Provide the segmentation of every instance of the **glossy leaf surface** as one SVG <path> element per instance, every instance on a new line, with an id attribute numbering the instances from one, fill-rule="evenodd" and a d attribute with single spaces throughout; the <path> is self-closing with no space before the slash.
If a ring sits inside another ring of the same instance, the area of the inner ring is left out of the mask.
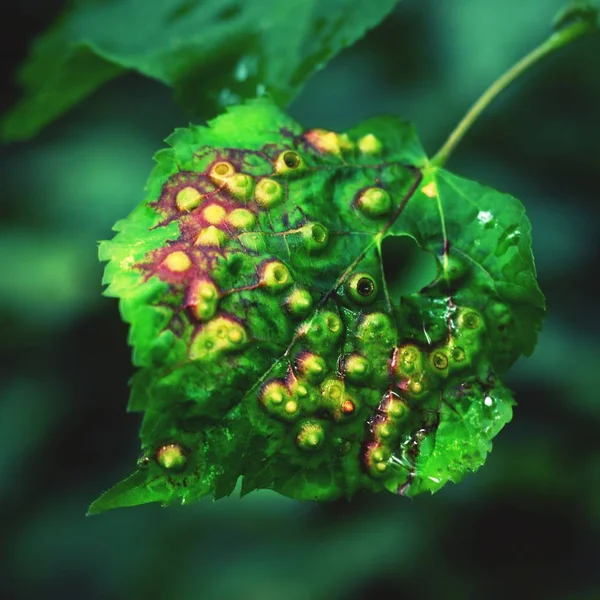
<path id="1" fill-rule="evenodd" d="M 234 107 L 205 127 L 178 130 L 167 140 L 171 148 L 158 152 L 146 200 L 116 227 L 116 238 L 101 245 L 100 258 L 109 262 L 105 274 L 108 295 L 119 297 L 122 316 L 131 326 L 129 339 L 138 371 L 133 379 L 129 410 L 144 412 L 141 433 L 143 454 L 133 475 L 107 492 L 92 505 L 90 512 L 151 502 L 191 502 L 211 493 L 216 499 L 232 492 L 240 476 L 242 494 L 264 487 L 294 498 L 325 500 L 351 496 L 360 490 L 387 490 L 409 496 L 438 489 L 483 465 L 494 436 L 512 417 L 513 397 L 498 377 L 521 355 L 532 353 L 544 311 L 544 299 L 536 283 L 528 220 L 518 199 L 430 166 L 411 125 L 393 118 L 368 120 L 346 134 L 304 129 L 265 99 Z M 437 264 L 437 274 L 421 291 L 397 295 L 401 265 L 386 255 L 386 240 L 409 236 Z"/>

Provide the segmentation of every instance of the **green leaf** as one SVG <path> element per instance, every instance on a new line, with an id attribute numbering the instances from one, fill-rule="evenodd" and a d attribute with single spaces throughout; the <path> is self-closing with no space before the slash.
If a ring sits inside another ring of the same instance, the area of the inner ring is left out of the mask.
<path id="1" fill-rule="evenodd" d="M 134 363 L 140 368 L 133 379 L 129 410 L 144 412 L 141 433 L 143 456 L 133 477 L 117 485 L 91 505 L 91 513 L 146 502 L 191 502 L 211 493 L 216 499 L 231 493 L 242 476 L 241 495 L 258 488 L 272 489 L 292 498 L 325 500 L 351 496 L 359 490 L 388 490 L 408 496 L 435 490 L 482 466 L 494 436 L 512 416 L 513 397 L 498 377 L 522 354 L 532 353 L 544 312 L 544 299 L 536 283 L 528 219 L 519 200 L 430 165 L 410 124 L 390 118 L 369 121 L 342 135 L 317 129 L 306 131 L 265 99 L 234 107 L 205 127 L 179 129 L 167 140 L 172 148 L 158 152 L 145 201 L 118 225 L 114 240 L 101 243 L 100 258 L 108 262 L 105 277 L 108 295 L 118 297 L 123 318 L 129 323 Z M 410 236 L 438 267 L 433 280 L 421 290 L 400 296 L 393 292 L 401 275 L 401 257 L 386 257 L 387 239 Z"/>
<path id="2" fill-rule="evenodd" d="M 559 12 L 554 19 L 553 25 L 555 30 L 560 30 L 576 22 L 584 22 L 596 29 L 600 29 L 600 3 L 596 0 L 570 0 Z"/>
<path id="3" fill-rule="evenodd" d="M 378 23 L 391 11 L 397 0 L 295 0 L 293 5 L 277 0 L 112 0 L 105 2 L 78 0 L 49 31 L 37 41 L 20 75 L 25 97 L 9 111 L 0 124 L 0 135 L 5 141 L 29 138 L 106 82 L 127 71 L 135 71 L 173 87 L 177 99 L 194 114 L 215 114 L 221 107 L 239 102 L 246 98 L 269 93 L 280 106 L 291 100 L 311 74 L 320 69 L 336 54 L 357 40 Z"/>

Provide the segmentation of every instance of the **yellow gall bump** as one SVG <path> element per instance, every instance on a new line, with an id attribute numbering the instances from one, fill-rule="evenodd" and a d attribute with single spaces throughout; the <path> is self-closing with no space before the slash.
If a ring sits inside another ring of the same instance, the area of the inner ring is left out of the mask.
<path id="1" fill-rule="evenodd" d="M 293 400 L 289 400 L 285 405 L 285 409 L 286 413 L 291 414 L 295 414 L 298 410 L 298 404 L 297 402 Z"/>
<path id="2" fill-rule="evenodd" d="M 411 365 L 418 362 L 421 357 L 421 352 L 416 346 L 412 345 L 408 345 L 400 348 L 399 352 L 400 360 L 406 365 Z"/>
<path id="3" fill-rule="evenodd" d="M 378 445 L 367 450 L 365 458 L 371 475 L 377 477 L 383 475 L 387 469 L 389 460 L 391 457 L 390 449 L 385 446 L 378 444 Z"/>
<path id="4" fill-rule="evenodd" d="M 305 135 L 305 139 L 314 147 L 321 152 L 333 154 L 340 156 L 341 152 L 340 136 L 336 133 L 322 129 L 315 129 L 308 131 Z"/>
<path id="5" fill-rule="evenodd" d="M 175 251 L 167 256 L 163 262 L 164 265 L 171 271 L 175 273 L 182 273 L 186 271 L 190 268 L 192 263 L 190 259 L 186 253 L 182 251 Z"/>
<path id="6" fill-rule="evenodd" d="M 213 282 L 206 280 L 201 280 L 192 284 L 190 288 L 188 305 L 193 315 L 199 320 L 205 321 L 211 319 L 216 312 L 219 297 L 218 290 Z"/>
<path id="7" fill-rule="evenodd" d="M 208 176 L 216 185 L 221 186 L 226 180 L 234 175 L 236 171 L 233 165 L 228 162 L 223 161 L 214 164 L 210 170 Z"/>
<path id="8" fill-rule="evenodd" d="M 274 406 L 278 406 L 282 404 L 284 400 L 288 395 L 288 391 L 285 385 L 279 381 L 270 381 L 263 389 L 261 400 L 264 405 L 268 408 L 270 405 Z"/>
<path id="9" fill-rule="evenodd" d="M 204 325 L 198 332 L 191 343 L 190 350 L 190 358 L 193 360 L 208 360 L 218 357 L 224 353 L 240 349 L 247 343 L 248 339 L 247 333 L 242 325 L 233 319 L 226 317 L 216 317 Z"/>
<path id="10" fill-rule="evenodd" d="M 437 188 L 436 183 L 432 181 L 423 187 L 421 191 L 425 195 L 430 198 L 435 198 L 437 195 Z"/>
<path id="11" fill-rule="evenodd" d="M 459 364 L 466 361 L 467 357 L 465 350 L 461 346 L 456 346 L 451 342 L 449 346 L 450 357 L 453 363 Z"/>
<path id="12" fill-rule="evenodd" d="M 301 426 L 297 435 L 296 441 L 300 449 L 306 451 L 314 451 L 318 449 L 323 445 L 325 437 L 325 432 L 323 427 L 318 421 L 305 421 Z"/>
<path id="13" fill-rule="evenodd" d="M 460 311 L 458 319 L 458 328 L 464 328 L 470 330 L 475 330 L 480 328 L 482 324 L 482 320 L 479 314 L 475 311 L 471 309 L 468 309 Z"/>
<path id="14" fill-rule="evenodd" d="M 317 251 L 322 249 L 327 245 L 328 239 L 328 231 L 326 227 L 319 223 L 313 223 L 303 226 L 300 230 L 309 251 Z"/>
<path id="15" fill-rule="evenodd" d="M 396 330 L 392 320 L 386 313 L 380 312 L 372 312 L 374 313 L 365 314 L 360 321 L 357 330 L 357 335 L 363 342 L 370 343 L 374 342 L 385 343 L 396 335 Z"/>
<path id="16" fill-rule="evenodd" d="M 218 225 L 222 223 L 226 214 L 226 210 L 221 206 L 217 204 L 211 204 L 205 208 L 202 212 L 202 217 L 209 223 L 213 225 Z"/>
<path id="17" fill-rule="evenodd" d="M 250 211 L 246 209 L 236 209 L 227 215 L 227 223 L 232 227 L 239 230 L 246 230 L 251 229 L 255 225 L 256 221 L 255 215 Z"/>
<path id="18" fill-rule="evenodd" d="M 359 197 L 357 205 L 360 211 L 366 216 L 372 218 L 377 218 L 387 215 L 390 211 L 392 202 L 390 194 L 384 189 L 376 187 L 372 187 L 363 191 Z"/>
<path id="19" fill-rule="evenodd" d="M 338 137 L 339 144 L 340 148 L 344 151 L 350 151 L 354 149 L 354 144 L 350 138 L 349 138 L 348 134 L 344 133 L 345 134 L 339 134 Z"/>
<path id="20" fill-rule="evenodd" d="M 176 471 L 182 470 L 185 466 L 187 458 L 183 449 L 179 444 L 170 443 L 172 444 L 166 444 L 157 449 L 156 456 L 156 460 L 160 466 L 166 469 Z"/>
<path id="21" fill-rule="evenodd" d="M 260 283 L 272 291 L 280 291 L 292 284 L 293 282 L 290 272 L 286 265 L 279 261 L 274 260 L 266 263 L 262 266 Z"/>
<path id="22" fill-rule="evenodd" d="M 440 351 L 434 351 L 430 356 L 430 360 L 431 364 L 435 369 L 439 371 L 443 371 L 447 369 L 449 364 L 449 361 L 447 356 L 444 352 Z"/>
<path id="23" fill-rule="evenodd" d="M 400 377 L 404 377 L 422 369 L 423 363 L 423 354 L 417 346 L 410 344 L 399 347 L 398 352 L 396 370 L 396 374 Z"/>
<path id="24" fill-rule="evenodd" d="M 357 353 L 354 353 L 347 356 L 344 360 L 344 374 L 350 381 L 361 382 L 366 379 L 370 371 L 370 364 L 367 358 Z"/>
<path id="25" fill-rule="evenodd" d="M 409 380 L 408 387 L 408 391 L 411 395 L 417 399 L 421 397 L 427 392 L 427 388 L 425 379 L 423 374 L 417 374 Z"/>
<path id="26" fill-rule="evenodd" d="M 245 202 L 251 198 L 254 184 L 252 177 L 246 174 L 235 174 L 226 180 L 225 185 L 231 196 L 238 200 Z"/>
<path id="27" fill-rule="evenodd" d="M 400 421 L 404 419 L 408 416 L 410 410 L 408 406 L 404 401 L 399 398 L 392 398 L 389 402 L 387 406 L 387 415 L 396 421 Z"/>
<path id="28" fill-rule="evenodd" d="M 303 317 L 308 315 L 313 305 L 313 298 L 308 290 L 301 288 L 295 288 L 287 297 L 285 301 L 285 308 L 292 316 Z"/>
<path id="29" fill-rule="evenodd" d="M 342 321 L 338 315 L 330 311 L 323 312 L 323 317 L 326 325 L 330 332 L 336 334 L 342 331 Z"/>
<path id="30" fill-rule="evenodd" d="M 220 247 L 227 241 L 228 237 L 226 233 L 213 225 L 211 225 L 204 229 L 199 233 L 194 242 L 194 246 L 207 247 Z"/>
<path id="31" fill-rule="evenodd" d="M 295 386 L 294 393 L 297 397 L 302 398 L 308 395 L 309 391 L 307 387 L 307 386 L 302 383 L 299 383 Z"/>
<path id="32" fill-rule="evenodd" d="M 382 149 L 382 145 L 379 139 L 372 134 L 368 134 L 359 139 L 358 144 L 359 151 L 363 153 L 372 155 L 380 153 Z"/>
<path id="33" fill-rule="evenodd" d="M 229 341 L 236 345 L 243 341 L 244 335 L 244 333 L 239 329 L 230 329 L 228 332 L 228 337 Z"/>
<path id="34" fill-rule="evenodd" d="M 373 460 L 377 462 L 381 462 L 385 460 L 386 460 L 387 454 L 382 448 L 377 448 L 377 449 L 373 451 L 372 456 Z"/>
<path id="35" fill-rule="evenodd" d="M 389 440 L 397 436 L 397 431 L 389 421 L 386 420 L 379 423 L 375 426 L 375 435 L 380 438 L 387 440 Z"/>
<path id="36" fill-rule="evenodd" d="M 311 352 L 303 352 L 296 360 L 296 366 L 299 373 L 309 381 L 314 382 L 320 381 L 326 376 L 327 366 L 325 360 L 320 356 Z"/>
<path id="37" fill-rule="evenodd" d="M 378 286 L 373 276 L 368 273 L 359 272 L 354 274 L 347 282 L 345 287 L 348 294 L 351 299 L 360 304 L 368 304 L 374 302 L 378 293 Z"/>
<path id="38" fill-rule="evenodd" d="M 296 151 L 286 150 L 280 154 L 275 163 L 275 173 L 288 176 L 303 172 L 307 168 L 301 156 Z"/>
<path id="39" fill-rule="evenodd" d="M 180 212 L 188 212 L 199 206 L 203 197 L 198 190 L 192 187 L 188 186 L 179 191 L 176 196 L 176 206 Z"/>
<path id="40" fill-rule="evenodd" d="M 278 182 L 272 179 L 264 178 L 259 180 L 255 188 L 254 197 L 258 205 L 268 210 L 282 203 L 284 198 L 284 191 L 282 185 Z"/>
<path id="41" fill-rule="evenodd" d="M 321 384 L 321 396 L 327 401 L 332 401 L 336 404 L 340 404 L 344 396 L 345 387 L 343 380 L 335 378 L 328 378 Z"/>

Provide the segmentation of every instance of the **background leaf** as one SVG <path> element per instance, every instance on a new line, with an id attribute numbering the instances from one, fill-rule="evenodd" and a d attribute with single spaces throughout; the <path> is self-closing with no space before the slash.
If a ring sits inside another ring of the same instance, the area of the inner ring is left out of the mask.
<path id="1" fill-rule="evenodd" d="M 390 12 L 397 0 L 296 0 L 291 4 L 275 0 L 110 0 L 103 2 L 77 0 L 49 31 L 37 40 L 19 78 L 26 95 L 4 117 L 0 125 L 1 137 L 6 140 L 24 139 L 31 136 L 103 84 L 128 70 L 135 71 L 174 88 L 176 98 L 193 114 L 209 116 L 223 107 L 249 97 L 269 93 L 280 105 L 289 102 L 312 73 L 322 68 L 332 57 L 364 35 L 367 30 L 376 25 Z"/>
<path id="2" fill-rule="evenodd" d="M 600 30 L 600 3 L 596 0 L 571 0 L 568 4 L 563 7 L 555 17 L 554 22 L 554 28 L 558 30 L 576 21 L 583 21 L 588 23 L 594 27 Z"/>

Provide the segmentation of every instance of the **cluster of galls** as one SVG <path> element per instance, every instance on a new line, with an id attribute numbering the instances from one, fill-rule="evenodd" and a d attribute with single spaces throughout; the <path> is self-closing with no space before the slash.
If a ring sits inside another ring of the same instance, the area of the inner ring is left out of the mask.
<path id="1" fill-rule="evenodd" d="M 285 149 L 274 159 L 272 176 L 253 177 L 243 170 L 240 158 L 213 161 L 204 173 L 179 173 L 167 185 L 155 208 L 167 216 L 163 224 L 178 220 L 181 234 L 177 240 L 155 252 L 145 268 L 149 276 L 154 274 L 183 292 L 183 307 L 191 317 L 193 328 L 188 354 L 192 360 L 215 360 L 225 353 L 241 350 L 252 342 L 254 332 L 248 330 L 242 318 L 219 307 L 224 298 L 237 292 L 262 289 L 270 298 L 281 296 L 280 305 L 290 319 L 298 322 L 290 347 L 287 374 L 264 381 L 257 398 L 262 413 L 293 428 L 296 447 L 303 452 L 317 452 L 330 441 L 339 444 L 362 443 L 364 468 L 374 478 L 386 477 L 399 453 L 400 441 L 410 430 L 409 419 L 420 425 L 422 406 L 438 396 L 447 379 L 471 364 L 480 349 L 481 316 L 473 310 L 457 309 L 446 343 L 426 350 L 412 343 L 401 343 L 396 325 L 388 313 L 367 308 L 379 297 L 378 280 L 367 272 L 352 272 L 337 291 L 353 308 L 342 313 L 333 300 L 322 306 L 322 299 L 297 282 L 288 265 L 267 254 L 263 216 L 286 203 L 288 181 L 308 170 L 303 158 L 297 152 Z M 368 219 L 381 219 L 392 213 L 392 198 L 384 188 L 373 186 L 358 190 L 348 201 Z M 251 259 L 251 274 L 245 273 L 238 287 L 225 284 L 219 278 L 219 260 L 240 252 Z M 345 136 L 314 129 L 303 137 L 316 150 L 340 156 L 352 145 Z M 309 254 L 326 249 L 330 233 L 323 223 L 310 222 L 292 230 L 294 235 L 300 235 Z M 168 442 L 159 448 L 154 457 L 164 469 L 179 470 L 186 465 L 186 453 L 180 445 Z M 353 422 L 364 424 L 359 442 L 330 435 L 329 428 Z M 369 155 L 381 152 L 381 144 L 369 134 L 358 141 L 359 150 Z"/>
<path id="2" fill-rule="evenodd" d="M 195 330 L 190 346 L 190 359 L 214 359 L 225 352 L 243 349 L 252 336 L 252 332 L 247 331 L 242 319 L 219 309 L 219 303 L 225 297 L 238 291 L 262 288 L 267 292 L 278 293 L 292 286 L 294 282 L 290 269 L 280 260 L 269 258 L 264 235 L 273 235 L 259 219 L 286 202 L 289 181 L 306 174 L 308 168 L 303 158 L 294 150 L 282 150 L 272 161 L 272 175 L 252 177 L 240 156 L 254 153 L 225 152 L 208 166 L 204 172 L 179 172 L 165 185 L 162 196 L 153 206 L 166 216 L 163 226 L 175 220 L 179 222 L 180 235 L 177 240 L 154 252 L 150 261 L 142 266 L 149 276 L 156 274 L 163 281 L 184 290 L 183 307 L 192 318 Z M 388 191 L 376 186 L 358 190 L 355 199 L 350 199 L 364 215 L 373 218 L 383 217 L 391 211 L 392 201 Z M 218 280 L 218 260 L 240 252 L 252 258 L 252 280 L 236 286 Z M 335 155 L 354 146 L 346 136 L 320 130 L 313 130 L 304 135 L 305 142 L 315 149 Z M 309 222 L 286 233 L 300 237 L 309 254 L 322 251 L 328 245 L 329 229 L 321 223 Z M 313 306 L 313 298 L 307 289 L 296 286 L 284 303 L 291 315 L 306 316 Z M 360 303 L 377 293 L 377 285 L 372 277 L 358 274 L 349 287 L 352 299 Z M 357 144 L 359 150 L 365 154 L 381 152 L 381 144 L 373 135 L 365 135 Z M 258 152 L 254 154 L 264 160 L 265 155 Z"/>
<path id="3" fill-rule="evenodd" d="M 370 423 L 371 440 L 367 445 L 364 457 L 369 474 L 374 477 L 385 477 L 393 465 L 407 464 L 405 449 L 399 449 L 399 443 L 407 431 L 404 425 L 414 412 L 427 405 L 437 409 L 444 389 L 448 384 L 448 380 L 458 376 L 457 383 L 463 371 L 472 365 L 481 351 L 484 322 L 479 312 L 469 308 L 457 308 L 449 327 L 449 332 L 446 342 L 431 349 L 424 349 L 413 343 L 405 343 L 394 349 L 390 365 L 391 386 L 384 396 Z M 423 422 L 422 417 L 415 421 L 414 429 L 419 429 Z"/>
<path id="4" fill-rule="evenodd" d="M 181 233 L 177 240 L 153 253 L 150 261 L 142 266 L 149 276 L 154 274 L 173 286 L 173 291 L 183 290 L 183 307 L 196 327 L 190 345 L 189 353 L 192 360 L 215 359 L 223 353 L 242 349 L 252 337 L 240 317 L 218 309 L 223 298 L 236 292 L 260 288 L 270 293 L 278 293 L 294 285 L 292 274 L 285 264 L 275 258 L 264 258 L 266 251 L 264 236 L 259 221 L 261 213 L 266 213 L 286 202 L 286 177 L 302 173 L 306 167 L 301 157 L 294 151 L 283 151 L 274 162 L 272 177 L 254 177 L 238 168 L 230 160 L 216 160 L 202 173 L 182 172 L 173 177 L 165 186 L 161 197 L 154 206 L 166 216 L 163 225 L 177 219 Z M 251 257 L 251 273 L 246 275 L 252 280 L 237 286 L 221 281 L 218 271 L 219 262 L 238 253 Z M 319 223 L 307 223 L 299 233 L 310 252 L 327 245 L 328 229 Z M 289 298 L 289 311 L 305 314 L 312 306 L 312 297 L 308 291 L 296 286 Z"/>
<path id="5" fill-rule="evenodd" d="M 459 384 L 462 372 L 472 365 L 481 350 L 484 322 L 479 312 L 468 308 L 455 308 L 446 342 L 424 348 L 412 342 L 397 343 L 398 331 L 388 313 L 377 311 L 359 313 L 354 323 L 342 323 L 339 315 L 330 310 L 318 310 L 313 317 L 300 324 L 286 377 L 273 378 L 263 383 L 258 399 L 264 411 L 276 420 L 292 424 L 297 448 L 305 452 L 315 452 L 324 448 L 328 442 L 335 443 L 335 436 L 327 434 L 331 424 L 343 424 L 358 417 L 369 425 L 363 443 L 362 460 L 367 473 L 374 478 L 398 477 L 393 465 L 399 466 L 406 471 L 410 462 L 401 443 L 424 426 L 423 410 L 438 410 L 441 394 L 452 378 Z"/>

